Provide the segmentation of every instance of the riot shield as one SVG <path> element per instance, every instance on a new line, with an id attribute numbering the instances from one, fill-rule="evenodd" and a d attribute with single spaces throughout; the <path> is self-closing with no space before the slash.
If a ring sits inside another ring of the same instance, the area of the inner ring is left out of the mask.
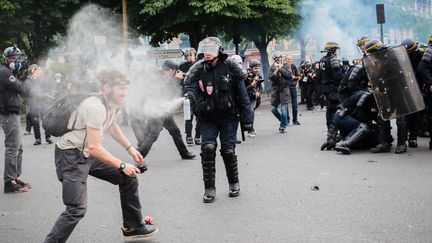
<path id="1" fill-rule="evenodd" d="M 364 63 L 368 77 L 371 82 L 374 96 L 378 105 L 379 113 L 383 120 L 389 120 L 401 116 L 423 110 L 425 106 L 410 60 L 403 46 L 396 46 L 369 55 L 364 58 Z"/>

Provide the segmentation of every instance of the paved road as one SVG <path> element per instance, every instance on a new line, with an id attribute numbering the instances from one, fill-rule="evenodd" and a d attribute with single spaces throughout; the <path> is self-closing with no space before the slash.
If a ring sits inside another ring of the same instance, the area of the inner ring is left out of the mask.
<path id="1" fill-rule="evenodd" d="M 325 137 L 324 111 L 305 112 L 301 107 L 300 126 L 289 126 L 286 134 L 278 134 L 278 125 L 268 109 L 261 109 L 256 117 L 257 137 L 238 146 L 241 188 L 241 195 L 237 198 L 228 198 L 228 187 L 221 158 L 217 157 L 217 200 L 212 204 L 202 204 L 203 187 L 200 160 L 181 161 L 167 132 L 163 132 L 146 159 L 150 170 L 139 177 L 141 197 L 144 213 L 154 216 L 159 227 L 159 235 L 148 242 L 351 242 L 423 242 L 432 240 L 432 162 L 426 139 L 420 139 L 418 148 L 400 156 L 392 153 L 374 155 L 366 151 L 357 151 L 348 157 L 332 151 L 320 152 L 319 147 Z M 29 193 L 17 194 L 0 194 L 0 242 L 41 242 L 64 207 L 61 201 L 61 187 L 55 176 L 52 145 L 32 146 L 33 138 L 26 136 L 24 140 L 24 176 L 34 187 Z M 121 215 L 118 189 L 110 184 L 90 177 L 88 184 L 88 210 L 86 216 L 76 228 L 69 242 L 122 242 L 121 227 Z M 108 137 L 105 144 L 117 155 L 124 159 L 128 158 L 123 148 L 116 145 Z M 189 147 L 195 154 L 199 154 L 199 146 Z M 3 145 L 0 149 L 0 160 L 3 161 Z M 131 130 L 127 128 L 126 133 L 132 138 Z M 310 190 L 317 185 L 319 190 Z M 177 121 L 182 124 L 180 116 Z"/>

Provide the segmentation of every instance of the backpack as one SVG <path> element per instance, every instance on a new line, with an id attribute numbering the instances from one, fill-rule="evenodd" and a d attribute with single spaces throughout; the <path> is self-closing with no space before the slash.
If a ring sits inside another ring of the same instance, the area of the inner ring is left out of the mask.
<path id="1" fill-rule="evenodd" d="M 59 137 L 73 130 L 77 119 L 77 115 L 74 120 L 71 128 L 68 128 L 68 125 L 71 114 L 75 111 L 82 101 L 87 98 L 93 96 L 100 97 L 100 95 L 93 93 L 82 93 L 76 94 L 68 95 L 61 99 L 57 101 L 48 108 L 44 115 L 42 119 L 42 126 L 46 133 L 51 135 L 55 137 Z"/>

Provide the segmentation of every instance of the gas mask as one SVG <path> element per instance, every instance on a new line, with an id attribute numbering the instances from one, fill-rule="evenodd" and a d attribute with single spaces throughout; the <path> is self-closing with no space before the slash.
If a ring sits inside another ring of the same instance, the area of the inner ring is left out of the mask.
<path id="1" fill-rule="evenodd" d="M 19 60 L 12 61 L 9 63 L 9 67 L 12 71 L 15 75 L 16 74 L 21 70 L 22 66 L 21 60 L 17 59 Z"/>

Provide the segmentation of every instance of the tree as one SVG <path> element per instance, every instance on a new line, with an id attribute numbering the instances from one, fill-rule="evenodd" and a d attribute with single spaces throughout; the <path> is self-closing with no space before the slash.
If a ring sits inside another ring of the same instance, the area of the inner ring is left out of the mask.
<path id="1" fill-rule="evenodd" d="M 191 46 L 197 48 L 198 42 L 207 36 L 220 34 L 227 18 L 245 18 L 254 14 L 248 7 L 251 1 L 245 0 L 215 0 L 211 1 L 189 0 L 140 0 L 141 11 L 132 10 L 129 12 L 130 18 L 130 24 L 137 29 L 139 33 L 151 36 L 151 44 L 155 46 L 161 43 L 168 41 L 168 42 L 182 33 L 186 33 L 189 37 Z"/>
<path id="2" fill-rule="evenodd" d="M 181 33 L 185 33 L 189 35 L 191 46 L 197 48 L 199 41 L 209 35 L 221 35 L 225 34 L 233 39 L 235 44 L 240 43 L 242 38 L 254 41 L 261 54 L 265 75 L 266 77 L 269 66 L 267 48 L 269 42 L 275 38 L 288 35 L 295 27 L 299 21 L 299 15 L 297 9 L 297 4 L 300 0 L 269 0 L 265 1 L 255 0 L 215 0 L 211 1 L 191 0 L 166 0 L 162 1 L 158 0 L 141 0 L 140 3 L 143 9 L 139 12 L 130 13 L 131 19 L 131 25 L 137 28 L 140 33 L 151 36 L 153 45 L 157 45 L 162 42 L 169 41 L 176 37 Z"/>
<path id="3" fill-rule="evenodd" d="M 287 36 L 296 29 L 300 21 L 298 0 L 277 0 L 267 1 L 251 0 L 249 6 L 250 12 L 254 13 L 249 18 L 235 19 L 231 19 L 231 23 L 226 31 L 234 36 L 238 33 L 243 37 L 249 40 L 252 40 L 261 53 L 262 65 L 265 78 L 268 76 L 269 64 L 267 49 L 268 44 L 274 39 Z"/>
<path id="4" fill-rule="evenodd" d="M 30 60 L 35 61 L 45 54 L 49 48 L 56 44 L 53 37 L 58 34 L 64 34 L 67 28 L 67 24 L 70 18 L 82 4 L 80 0 L 58 0 L 54 5 L 53 1 L 45 0 L 37 0 L 39 1 L 27 0 L 14 1 L 6 0 L 0 0 L 0 26 L 0 34 L 1 32 L 0 45 L 3 48 L 15 44 L 25 52 Z"/>

